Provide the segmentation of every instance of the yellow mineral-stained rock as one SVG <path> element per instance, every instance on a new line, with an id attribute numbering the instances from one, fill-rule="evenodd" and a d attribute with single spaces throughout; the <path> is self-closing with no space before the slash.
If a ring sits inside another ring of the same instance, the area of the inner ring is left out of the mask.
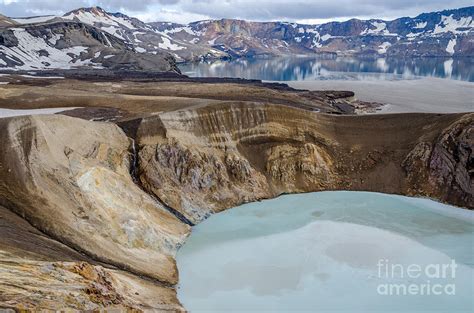
<path id="1" fill-rule="evenodd" d="M 36 227 L 50 236 L 100 261 L 171 284 L 177 283 L 177 274 L 174 257 L 177 248 L 188 235 L 189 228 L 135 184 L 129 174 L 129 152 L 130 142 L 121 129 L 112 124 L 90 122 L 63 116 L 27 116 L 0 120 L 0 143 L 3 151 L 0 155 L 0 203 L 27 219 Z"/>
<path id="2" fill-rule="evenodd" d="M 108 310 L 116 310 L 120 311 L 133 310 L 171 311 L 175 312 L 183 310 L 177 299 L 175 289 L 159 283 L 144 279 L 121 270 L 100 264 L 86 255 L 81 254 L 66 246 L 49 238 L 40 232 L 23 219 L 0 205 L 0 312 L 4 309 L 35 311 Z"/>

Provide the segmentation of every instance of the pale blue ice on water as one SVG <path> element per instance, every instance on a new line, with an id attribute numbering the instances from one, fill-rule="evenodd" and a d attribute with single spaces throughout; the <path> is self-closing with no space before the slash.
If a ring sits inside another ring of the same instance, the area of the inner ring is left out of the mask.
<path id="1" fill-rule="evenodd" d="M 193 233 L 178 253 L 177 262 L 180 275 L 178 298 L 190 312 L 312 311 L 329 312 L 474 312 L 474 215 L 472 211 L 453 207 L 430 200 L 375 193 L 338 191 L 291 195 L 243 205 L 213 216 L 193 228 Z M 440 267 L 444 264 L 450 264 L 454 260 L 457 265 L 454 274 L 450 271 L 442 278 L 424 275 L 414 278 L 396 271 L 393 276 L 378 264 L 397 264 L 405 269 L 414 263 L 424 269 L 432 265 Z M 380 294 L 379 288 L 388 284 L 440 286 L 454 286 L 456 294 L 424 295 L 415 294 L 395 295 Z"/>

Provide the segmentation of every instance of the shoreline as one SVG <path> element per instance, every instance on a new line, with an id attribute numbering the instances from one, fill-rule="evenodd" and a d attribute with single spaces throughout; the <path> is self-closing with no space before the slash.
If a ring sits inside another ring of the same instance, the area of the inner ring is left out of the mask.
<path id="1" fill-rule="evenodd" d="M 474 83 L 454 80 L 435 78 L 420 78 L 411 80 L 397 80 L 393 81 L 387 80 L 362 81 L 342 80 L 312 81 L 283 81 L 289 86 L 297 89 L 320 90 L 350 90 L 354 92 L 357 99 L 363 101 L 384 103 L 385 105 L 377 113 L 453 113 L 474 112 L 474 102 L 473 98 L 474 90 Z"/>

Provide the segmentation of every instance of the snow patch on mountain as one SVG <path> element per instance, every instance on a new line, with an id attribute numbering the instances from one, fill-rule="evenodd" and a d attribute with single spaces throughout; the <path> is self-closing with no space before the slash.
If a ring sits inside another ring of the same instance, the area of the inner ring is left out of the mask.
<path id="1" fill-rule="evenodd" d="M 451 40 L 450 40 L 447 45 L 446 49 L 446 53 L 447 52 L 452 55 L 455 53 L 454 47 L 455 47 L 457 43 L 457 39 L 455 38 Z"/>
<path id="2" fill-rule="evenodd" d="M 77 20 L 83 23 L 88 24 L 93 26 L 97 26 L 102 24 L 107 25 L 118 27 L 124 27 L 128 29 L 137 29 L 130 21 L 126 19 L 121 17 L 117 17 L 106 12 L 98 8 L 94 8 L 93 11 L 86 11 L 82 10 L 74 11 L 62 17 L 63 19 L 70 20 Z"/>
<path id="3" fill-rule="evenodd" d="M 363 36 L 366 35 L 378 35 L 393 36 L 397 36 L 397 34 L 392 34 L 387 28 L 387 24 L 384 22 L 376 21 L 372 21 L 371 24 L 373 28 L 368 28 L 359 34 Z"/>
<path id="4" fill-rule="evenodd" d="M 425 22 L 418 22 L 415 26 L 414 28 L 417 29 L 422 29 L 426 28 L 427 24 L 426 20 Z"/>
<path id="5" fill-rule="evenodd" d="M 321 41 L 323 41 L 323 42 L 328 40 L 332 38 L 332 37 L 334 37 L 329 34 L 326 34 L 320 37 Z"/>
<path id="6" fill-rule="evenodd" d="M 114 26 L 109 26 L 105 27 L 101 27 L 101 31 L 102 30 L 120 39 L 125 40 L 125 39 L 121 34 L 121 29 Z"/>
<path id="7" fill-rule="evenodd" d="M 158 46 L 162 49 L 175 51 L 184 49 L 186 48 L 175 44 L 171 42 L 169 38 L 165 37 L 162 38 L 163 43 L 158 43 Z"/>
<path id="8" fill-rule="evenodd" d="M 21 25 L 26 24 L 43 23 L 51 20 L 57 17 L 53 15 L 49 15 L 47 16 L 30 17 L 20 18 L 12 18 L 14 21 Z"/>
<path id="9" fill-rule="evenodd" d="M 81 60 L 81 54 L 87 51 L 87 47 L 78 46 L 62 49 L 58 49 L 52 46 L 50 42 L 46 39 L 33 36 L 23 28 L 11 28 L 18 41 L 18 46 L 12 47 L 0 46 L 0 53 L 4 53 L 9 60 L 19 63 L 16 69 L 26 70 L 35 69 L 60 68 L 68 69 L 76 67 L 80 67 L 86 65 L 92 65 L 98 67 L 99 65 L 94 63 L 89 59 Z"/>
<path id="10" fill-rule="evenodd" d="M 439 34 L 449 32 L 456 34 L 458 34 L 471 31 L 469 29 L 474 27 L 473 20 L 473 16 L 466 17 L 462 17 L 458 19 L 453 18 L 453 14 L 449 16 L 442 16 L 440 23 L 436 25 L 435 29 L 433 30 L 433 34 Z"/>
<path id="11" fill-rule="evenodd" d="M 201 35 L 199 34 L 189 26 L 182 26 L 184 27 L 179 27 L 170 29 L 165 31 L 166 34 L 173 34 L 183 32 L 185 32 L 191 35 L 196 36 Z"/>
<path id="12" fill-rule="evenodd" d="M 129 29 L 137 29 L 131 22 L 126 19 L 121 17 L 117 17 L 112 15 L 108 15 L 108 18 L 114 21 L 120 25 L 121 25 Z"/>
<path id="13" fill-rule="evenodd" d="M 380 54 L 384 54 L 386 53 L 388 48 L 392 45 L 390 42 L 385 42 L 379 46 L 378 53 Z"/>

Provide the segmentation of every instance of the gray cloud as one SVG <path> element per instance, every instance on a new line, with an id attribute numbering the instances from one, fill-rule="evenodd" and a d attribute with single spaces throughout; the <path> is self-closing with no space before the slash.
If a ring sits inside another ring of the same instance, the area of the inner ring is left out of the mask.
<path id="1" fill-rule="evenodd" d="M 14 17 L 25 16 L 37 15 L 50 14 L 59 14 L 68 11 L 72 9 L 71 2 L 66 1 L 44 0 L 14 0 L 16 1 L 8 0 L 3 0 L 3 4 L 0 0 L 0 13 L 5 15 Z M 85 0 L 73 0 L 75 6 L 85 6 L 89 5 L 89 1 Z"/>
<path id="2" fill-rule="evenodd" d="M 178 4 L 181 0 L 99 0 L 95 1 L 91 1 L 95 4 L 106 9 L 117 10 L 123 9 L 133 11 L 138 11 L 145 10 L 154 5 L 159 5 L 166 6 Z"/>
<path id="3" fill-rule="evenodd" d="M 16 0 L 0 0 L 0 13 L 9 16 L 23 16 L 47 14 L 62 14 L 81 7 L 98 6 L 110 11 L 115 12 L 122 10 L 138 12 L 147 10 L 154 5 L 168 6 L 178 4 L 180 0 L 96 0 Z"/>
<path id="4" fill-rule="evenodd" d="M 328 0 L 296 0 L 292 1 L 272 0 L 242 0 L 238 1 L 222 0 L 190 0 L 181 2 L 183 9 L 190 12 L 209 15 L 213 17 L 235 17 L 249 19 L 314 19 L 361 16 L 400 16 L 397 14 L 404 14 L 415 15 L 422 12 L 432 11 L 447 8 L 453 8 L 472 5 L 472 0 L 456 0 L 448 2 L 444 0 L 349 0 L 326 1 Z"/>
<path id="5" fill-rule="evenodd" d="M 169 18 L 170 14 L 163 13 L 173 11 L 172 17 L 178 19 L 191 16 L 200 16 L 214 18 L 237 18 L 253 20 L 298 20 L 344 18 L 363 16 L 368 17 L 397 17 L 450 8 L 454 8 L 472 5 L 472 0 L 454 0 L 447 2 L 443 0 L 341 0 L 334 1 L 318 0 L 186 0 L 54 0 L 0 0 L 0 13 L 10 16 L 26 16 L 46 14 L 61 14 L 79 7 L 98 5 L 109 11 L 115 12 L 119 11 L 152 19 L 159 19 L 165 16 Z"/>

